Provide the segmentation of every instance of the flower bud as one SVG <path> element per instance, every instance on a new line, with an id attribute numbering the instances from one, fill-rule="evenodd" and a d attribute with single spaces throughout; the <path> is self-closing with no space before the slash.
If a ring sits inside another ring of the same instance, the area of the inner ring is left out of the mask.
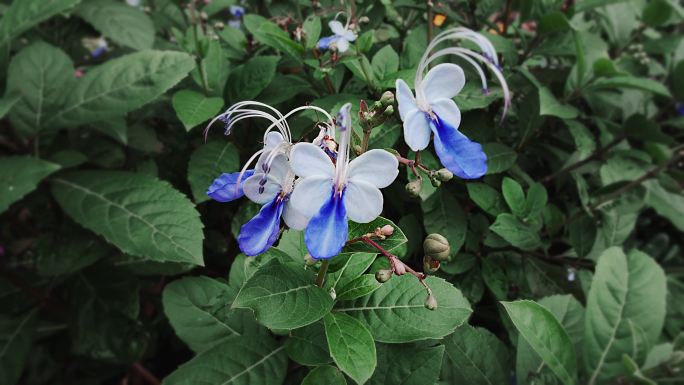
<path id="1" fill-rule="evenodd" d="M 420 193 L 422 186 L 422 181 L 419 179 L 417 179 L 407 183 L 405 187 L 408 194 L 412 197 L 418 197 Z"/>
<path id="2" fill-rule="evenodd" d="M 442 182 L 436 177 L 435 177 L 430 178 L 430 179 L 432 186 L 436 188 L 440 187 Z"/>
<path id="3" fill-rule="evenodd" d="M 448 241 L 445 237 L 440 234 L 436 233 L 432 233 L 427 236 L 423 242 L 423 246 L 425 255 L 430 257 L 438 261 L 447 261 L 449 257 L 450 251 L 450 246 Z"/>
<path id="4" fill-rule="evenodd" d="M 436 176 L 440 181 L 445 182 L 450 180 L 454 177 L 453 173 L 445 168 L 442 168 L 436 172 Z"/>
<path id="5" fill-rule="evenodd" d="M 394 227 L 393 226 L 388 224 L 389 225 L 386 225 L 381 228 L 380 229 L 380 233 L 384 236 L 390 236 L 392 235 L 394 231 Z"/>
<path id="6" fill-rule="evenodd" d="M 426 255 L 423 259 L 423 269 L 424 273 L 429 274 L 433 274 L 440 269 L 440 261 L 432 259 L 432 258 Z"/>
<path id="7" fill-rule="evenodd" d="M 380 100 L 381 104 L 388 106 L 390 106 L 394 104 L 395 99 L 394 94 L 390 91 L 385 91 L 382 95 Z"/>
<path id="8" fill-rule="evenodd" d="M 329 293 L 329 294 L 333 300 L 333 301 L 335 300 L 337 296 L 336 292 L 334 288 L 332 288 Z"/>
<path id="9" fill-rule="evenodd" d="M 391 117 L 394 113 L 394 107 L 391 105 L 390 105 L 386 107 L 383 113 L 383 116 L 386 118 Z"/>
<path id="10" fill-rule="evenodd" d="M 219 30 L 223 30 L 225 28 L 225 24 L 224 23 L 219 21 L 214 23 L 214 28 Z"/>
<path id="11" fill-rule="evenodd" d="M 435 310 L 438 308 L 438 304 L 435 296 L 431 294 L 430 294 L 424 304 L 427 309 L 431 310 Z"/>
<path id="12" fill-rule="evenodd" d="M 406 273 L 406 268 L 404 264 L 399 260 L 395 258 L 394 258 L 392 263 L 394 272 L 396 275 L 400 276 Z"/>
<path id="13" fill-rule="evenodd" d="M 376 280 L 380 283 L 382 283 L 386 282 L 390 279 L 392 275 L 392 271 L 387 269 L 381 269 L 376 272 L 375 275 Z"/>
<path id="14" fill-rule="evenodd" d="M 355 153 L 357 154 L 361 154 L 363 151 L 362 152 L 362 147 L 359 145 L 354 145 L 354 149 L 353 147 Z"/>
<path id="15" fill-rule="evenodd" d="M 305 262 L 306 266 L 313 266 L 318 263 L 318 260 L 314 259 L 308 252 L 304 257 Z"/>

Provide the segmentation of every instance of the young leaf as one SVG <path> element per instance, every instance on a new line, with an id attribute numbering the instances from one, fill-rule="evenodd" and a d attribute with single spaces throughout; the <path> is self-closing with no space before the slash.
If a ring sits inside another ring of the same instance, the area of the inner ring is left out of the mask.
<path id="1" fill-rule="evenodd" d="M 315 47 L 318 42 L 321 32 L 322 27 L 320 18 L 316 16 L 310 16 L 306 18 L 303 24 L 303 28 L 305 33 L 306 39 L 306 49 L 311 49 Z"/>
<path id="2" fill-rule="evenodd" d="M 541 246 L 541 240 L 538 233 L 528 226 L 517 219 L 514 215 L 507 213 L 503 213 L 498 215 L 495 222 L 489 227 L 492 231 L 514 246 L 524 250 L 532 250 Z"/>
<path id="3" fill-rule="evenodd" d="M 519 333 L 564 384 L 568 385 L 577 384 L 577 366 L 575 352 L 570 339 L 564 328 L 550 312 L 542 306 L 532 301 L 521 300 L 513 302 L 501 302 Z"/>
<path id="4" fill-rule="evenodd" d="M 501 213 L 506 211 L 507 209 L 502 196 L 497 190 L 487 184 L 474 182 L 466 184 L 466 185 L 470 199 L 478 206 L 487 213 L 493 216 L 497 216 Z"/>
<path id="5" fill-rule="evenodd" d="M 502 184 L 502 190 L 503 196 L 506 202 L 513 213 L 514 214 L 519 217 L 524 217 L 525 213 L 526 200 L 525 195 L 521 186 L 517 181 L 508 177 L 504 177 Z"/>
<path id="6" fill-rule="evenodd" d="M 287 358 L 284 347 L 268 336 L 264 336 L 257 338 L 250 336 L 243 336 L 221 343 L 198 355 L 181 366 L 163 380 L 163 385 L 196 385 L 200 382 L 211 384 L 238 385 L 266 385 L 283 383 L 287 370 Z"/>
<path id="7" fill-rule="evenodd" d="M 223 173 L 238 172 L 240 167 L 238 151 L 232 143 L 227 141 L 215 141 L 203 145 L 193 152 L 188 167 L 188 181 L 190 184 L 195 201 L 198 203 L 208 200 L 207 191 L 213 180 Z"/>
<path id="8" fill-rule="evenodd" d="M 75 88 L 68 93 L 63 108 L 48 122 L 59 127 L 74 126 L 123 115 L 152 101 L 183 79 L 196 64 L 190 55 L 180 52 L 148 50 L 122 56 L 95 67 L 76 83 Z"/>
<path id="9" fill-rule="evenodd" d="M 76 13 L 89 23 L 98 31 L 115 42 L 122 45 L 138 50 L 142 50 L 152 48 L 155 36 L 155 30 L 152 20 L 143 12 L 137 8 L 129 6 L 123 3 L 112 0 L 89 0 L 77 6 Z"/>
<path id="10" fill-rule="evenodd" d="M 390 343 L 397 343 L 408 342 L 432 338 L 440 338 L 452 332 L 457 327 L 466 321 L 472 311 L 470 305 L 457 288 L 442 279 L 434 277 L 428 277 L 425 282 L 430 286 L 438 302 L 438 308 L 434 310 L 425 309 L 425 302 L 427 295 L 425 289 L 413 276 L 407 274 L 400 276 L 394 276 L 369 296 L 341 302 L 335 311 L 343 312 L 361 320 L 367 325 L 376 341 Z"/>
<path id="11" fill-rule="evenodd" d="M 371 65 L 377 79 L 384 79 L 388 75 L 397 72 L 399 67 L 399 57 L 390 44 L 386 46 L 379 50 L 373 57 L 371 61 Z"/>
<path id="12" fill-rule="evenodd" d="M 288 53 L 298 59 L 304 52 L 304 47 L 291 39 L 288 33 L 269 20 L 261 16 L 253 14 L 249 14 L 244 17 L 244 23 L 247 30 L 253 34 L 256 40 L 279 51 L 283 51 Z"/>
<path id="13" fill-rule="evenodd" d="M 4 212 L 10 205 L 35 189 L 41 180 L 61 168 L 58 164 L 49 162 L 36 158 L 25 156 L 8 157 L 0 158 L 0 197 L 0 213 Z"/>
<path id="14" fill-rule="evenodd" d="M 223 105 L 223 99 L 218 97 L 207 97 L 197 92 L 189 90 L 182 90 L 175 93 L 172 99 L 172 105 L 178 117 L 186 128 L 186 131 L 189 131 L 196 126 L 214 117 L 220 110 Z"/>
<path id="15" fill-rule="evenodd" d="M 199 215 L 190 201 L 166 182 L 135 173 L 114 171 L 83 171 L 68 173 L 52 181 L 52 191 L 61 208 L 78 223 L 102 236 L 126 253 L 159 261 L 187 262 L 203 266 L 202 246 L 203 236 Z"/>
<path id="16" fill-rule="evenodd" d="M 432 195 L 421 204 L 423 212 L 423 223 L 427 233 L 439 233 L 449 240 L 451 257 L 456 255 L 463 245 L 465 241 L 467 230 L 467 221 L 460 204 L 456 198 L 450 193 L 446 189 L 442 188 L 436 193 Z"/>
<path id="17" fill-rule="evenodd" d="M 369 379 L 373 373 L 377 364 L 375 343 L 371 334 L 362 322 L 344 313 L 333 312 L 325 315 L 324 319 L 325 331 L 331 355 L 338 367 L 360 385 L 365 383 Z"/>
<path id="18" fill-rule="evenodd" d="M 495 336 L 484 328 L 478 328 L 466 325 L 457 328 L 455 332 L 444 339 L 446 358 L 442 373 L 448 375 L 449 383 L 477 384 L 492 385 L 509 383 L 508 357 L 509 353 L 505 345 Z"/>
<path id="19" fill-rule="evenodd" d="M 588 384 L 601 383 L 623 372 L 622 354 L 634 355 L 634 337 L 630 327 L 630 322 L 644 330 L 648 341 L 655 342 L 660 334 L 665 319 L 666 281 L 663 270 L 651 257 L 637 250 L 630 251 L 627 255 L 618 247 L 612 247 L 605 250 L 599 258 L 587 300 L 585 323 L 584 346 L 584 365 L 589 375 Z"/>
<path id="20" fill-rule="evenodd" d="M 12 40 L 41 22 L 69 9 L 80 2 L 82 0 L 22 0 L 18 1 L 13 1 L 11 5 L 5 12 L 0 22 L 0 47 L 4 46 Z"/>
<path id="21" fill-rule="evenodd" d="M 254 311 L 258 322 L 271 329 L 295 329 L 312 323 L 320 319 L 332 308 L 333 300 L 326 291 L 313 285 L 314 279 L 313 274 L 297 266 L 278 263 L 274 263 L 266 266 L 257 271 L 244 285 L 233 302 L 232 308 L 249 308 Z"/>
<path id="22" fill-rule="evenodd" d="M 609 89 L 618 88 L 642 90 L 666 97 L 671 97 L 669 90 L 661 83 L 651 79 L 628 76 L 614 76 L 616 77 L 604 78 L 600 78 L 596 80 L 591 84 L 591 88 L 596 89 Z"/>

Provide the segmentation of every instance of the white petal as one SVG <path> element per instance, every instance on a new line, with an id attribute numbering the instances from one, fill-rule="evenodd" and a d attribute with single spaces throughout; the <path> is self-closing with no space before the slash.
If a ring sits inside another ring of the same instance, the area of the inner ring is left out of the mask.
<path id="1" fill-rule="evenodd" d="M 311 143 L 302 142 L 293 146 L 290 155 L 290 165 L 295 174 L 301 177 L 320 176 L 333 177 L 335 172 L 333 163 L 321 148 Z"/>
<path id="2" fill-rule="evenodd" d="M 243 190 L 246 196 L 252 201 L 259 204 L 264 204 L 273 200 L 277 194 L 281 192 L 281 185 L 272 177 L 265 177 L 266 181 L 263 185 L 261 184 L 264 179 L 265 174 L 257 172 L 246 180 L 243 185 Z"/>
<path id="3" fill-rule="evenodd" d="M 291 228 L 297 230 L 304 230 L 308 223 L 309 219 L 300 212 L 294 208 L 292 204 L 288 201 L 285 205 L 282 217 L 286 225 Z"/>
<path id="4" fill-rule="evenodd" d="M 346 30 L 344 34 L 342 35 L 344 39 L 345 39 L 350 42 L 351 42 L 355 41 L 357 37 L 355 33 L 354 32 L 350 30 Z"/>
<path id="5" fill-rule="evenodd" d="M 333 185 L 332 177 L 320 176 L 301 178 L 296 182 L 293 193 L 290 197 L 290 205 L 296 210 L 307 218 L 310 218 L 316 214 L 324 203 L 331 197 Z"/>
<path id="6" fill-rule="evenodd" d="M 406 143 L 413 151 L 417 151 L 425 149 L 429 143 L 431 132 L 425 113 L 419 110 L 416 110 L 408 115 L 406 120 L 403 122 L 404 132 L 404 138 Z"/>
<path id="7" fill-rule="evenodd" d="M 431 107 L 434 113 L 437 115 L 446 123 L 457 129 L 459 128 L 461 120 L 461 115 L 460 111 L 455 102 L 451 99 L 439 99 L 432 103 L 431 102 Z"/>
<path id="8" fill-rule="evenodd" d="M 427 101 L 432 102 L 438 99 L 446 98 L 451 99 L 459 93 L 465 84 L 465 76 L 461 67 L 457 65 L 449 63 L 444 63 L 436 66 L 428 72 L 422 84 Z"/>
<path id="9" fill-rule="evenodd" d="M 329 26 L 332 32 L 336 35 L 340 35 L 340 36 L 344 35 L 345 31 L 345 29 L 342 23 L 336 20 L 333 20 L 329 22 Z"/>
<path id="10" fill-rule="evenodd" d="M 272 149 L 280 143 L 284 141 L 284 139 L 281 133 L 276 131 L 270 131 L 265 135 L 264 142 L 264 148 L 267 149 Z"/>
<path id="11" fill-rule="evenodd" d="M 280 154 L 273 159 L 268 170 L 267 174 L 282 185 L 287 176 L 290 171 L 290 165 L 286 155 Z"/>
<path id="12" fill-rule="evenodd" d="M 398 174 L 398 162 L 397 157 L 386 151 L 381 149 L 374 149 L 364 153 L 350 162 L 348 174 L 349 181 L 361 181 L 372 185 L 379 188 L 383 188 L 388 186 L 394 181 Z"/>
<path id="13" fill-rule="evenodd" d="M 338 52 L 342 53 L 346 52 L 349 48 L 349 41 L 343 38 L 340 38 L 336 40 L 336 44 Z"/>
<path id="14" fill-rule="evenodd" d="M 404 80 L 400 79 L 397 79 L 395 85 L 396 83 L 396 94 L 398 105 L 399 112 L 401 120 L 405 121 L 408 115 L 418 110 L 416 100 L 411 90 Z"/>
<path id="15" fill-rule="evenodd" d="M 349 181 L 346 188 L 344 198 L 345 207 L 347 212 L 347 217 L 352 220 L 359 223 L 367 223 L 378 217 L 382 211 L 383 205 L 383 196 L 378 188 L 368 183 L 361 181 Z"/>

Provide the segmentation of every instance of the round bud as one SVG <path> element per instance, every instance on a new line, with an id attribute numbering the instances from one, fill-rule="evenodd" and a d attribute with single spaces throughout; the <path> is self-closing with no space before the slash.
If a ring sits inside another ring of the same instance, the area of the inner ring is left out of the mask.
<path id="1" fill-rule="evenodd" d="M 437 233 L 433 233 L 428 235 L 425 239 L 423 243 L 423 247 L 425 255 L 430 257 L 438 261 L 447 261 L 449 257 L 450 252 L 450 248 L 449 241 L 445 237 Z"/>
<path id="2" fill-rule="evenodd" d="M 390 236 L 392 235 L 394 231 L 394 227 L 393 226 L 388 224 L 389 225 L 386 225 L 381 228 L 380 229 L 380 233 L 384 236 Z"/>
<path id="3" fill-rule="evenodd" d="M 385 91 L 382 95 L 380 101 L 383 105 L 393 105 L 395 100 L 394 94 L 390 91 Z"/>
<path id="4" fill-rule="evenodd" d="M 445 182 L 451 180 L 454 176 L 452 172 L 445 168 L 442 168 L 436 172 L 436 176 L 440 181 Z"/>
<path id="5" fill-rule="evenodd" d="M 423 259 L 423 269 L 424 273 L 429 274 L 433 274 L 440 269 L 440 261 L 433 259 L 430 257 L 426 255 Z"/>
<path id="6" fill-rule="evenodd" d="M 362 147 L 359 145 L 354 145 L 354 150 L 357 154 L 361 154 L 362 152 Z"/>
<path id="7" fill-rule="evenodd" d="M 403 262 L 402 262 L 395 258 L 394 260 L 395 262 L 393 263 L 394 273 L 400 276 L 406 273 L 406 268 Z"/>
<path id="8" fill-rule="evenodd" d="M 304 257 L 305 263 L 308 266 L 313 266 L 318 263 L 318 260 L 314 259 L 308 252 Z"/>
<path id="9" fill-rule="evenodd" d="M 225 28 L 225 24 L 224 23 L 219 21 L 214 23 L 214 28 L 219 30 L 223 30 Z"/>
<path id="10" fill-rule="evenodd" d="M 392 275 L 392 271 L 387 269 L 381 269 L 376 272 L 375 275 L 376 280 L 380 283 L 382 283 L 386 282 L 390 279 Z"/>
<path id="11" fill-rule="evenodd" d="M 420 179 L 416 179 L 406 184 L 405 188 L 410 197 L 418 197 L 420 193 L 422 186 L 422 182 Z"/>
<path id="12" fill-rule="evenodd" d="M 436 188 L 440 187 L 442 182 L 436 177 L 432 177 L 430 180 L 433 187 L 437 187 Z"/>
<path id="13" fill-rule="evenodd" d="M 435 296 L 431 294 L 430 294 L 424 304 L 427 309 L 431 310 L 435 310 L 438 308 L 438 304 Z"/>
<path id="14" fill-rule="evenodd" d="M 391 117 L 394 113 L 394 107 L 391 105 L 390 105 L 386 107 L 383 113 L 384 116 L 387 117 Z"/>
<path id="15" fill-rule="evenodd" d="M 335 300 L 337 296 L 336 292 L 334 288 L 332 288 L 329 293 L 332 299 Z"/>

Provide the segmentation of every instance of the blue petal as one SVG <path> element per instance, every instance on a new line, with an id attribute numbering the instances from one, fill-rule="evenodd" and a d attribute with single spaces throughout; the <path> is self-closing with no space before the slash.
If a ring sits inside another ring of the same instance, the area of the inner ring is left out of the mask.
<path id="1" fill-rule="evenodd" d="M 348 226 L 343 196 L 336 196 L 334 187 L 331 196 L 323 205 L 319 211 L 309 222 L 305 231 L 305 243 L 309 252 L 313 258 L 320 259 L 329 259 L 339 254 L 347 240 L 348 234 Z"/>
<path id="2" fill-rule="evenodd" d="M 450 171 L 456 175 L 464 179 L 476 179 L 481 177 L 487 172 L 487 158 L 480 144 L 472 141 L 455 128 L 436 115 L 436 120 L 427 118 L 434 135 L 434 143 L 436 152 L 442 164 Z"/>
<path id="3" fill-rule="evenodd" d="M 318 49 L 326 50 L 329 48 L 330 44 L 334 42 L 338 37 L 336 35 L 332 35 L 327 37 L 321 38 L 317 44 Z"/>
<path id="4" fill-rule="evenodd" d="M 285 202 L 276 195 L 274 200 L 264 205 L 256 216 L 242 226 L 238 238 L 238 243 L 239 247 L 243 253 L 249 256 L 259 255 L 269 249 L 276 241 L 280 228 L 280 221 Z"/>
<path id="5" fill-rule="evenodd" d="M 236 188 L 237 181 L 240 174 L 239 172 L 231 173 L 224 173 L 216 179 L 214 181 L 207 191 L 207 195 L 214 200 L 221 202 L 229 202 L 241 198 L 244 194 L 242 184 L 248 178 L 254 174 L 254 169 L 249 169 L 243 174 L 241 182 Z"/>

